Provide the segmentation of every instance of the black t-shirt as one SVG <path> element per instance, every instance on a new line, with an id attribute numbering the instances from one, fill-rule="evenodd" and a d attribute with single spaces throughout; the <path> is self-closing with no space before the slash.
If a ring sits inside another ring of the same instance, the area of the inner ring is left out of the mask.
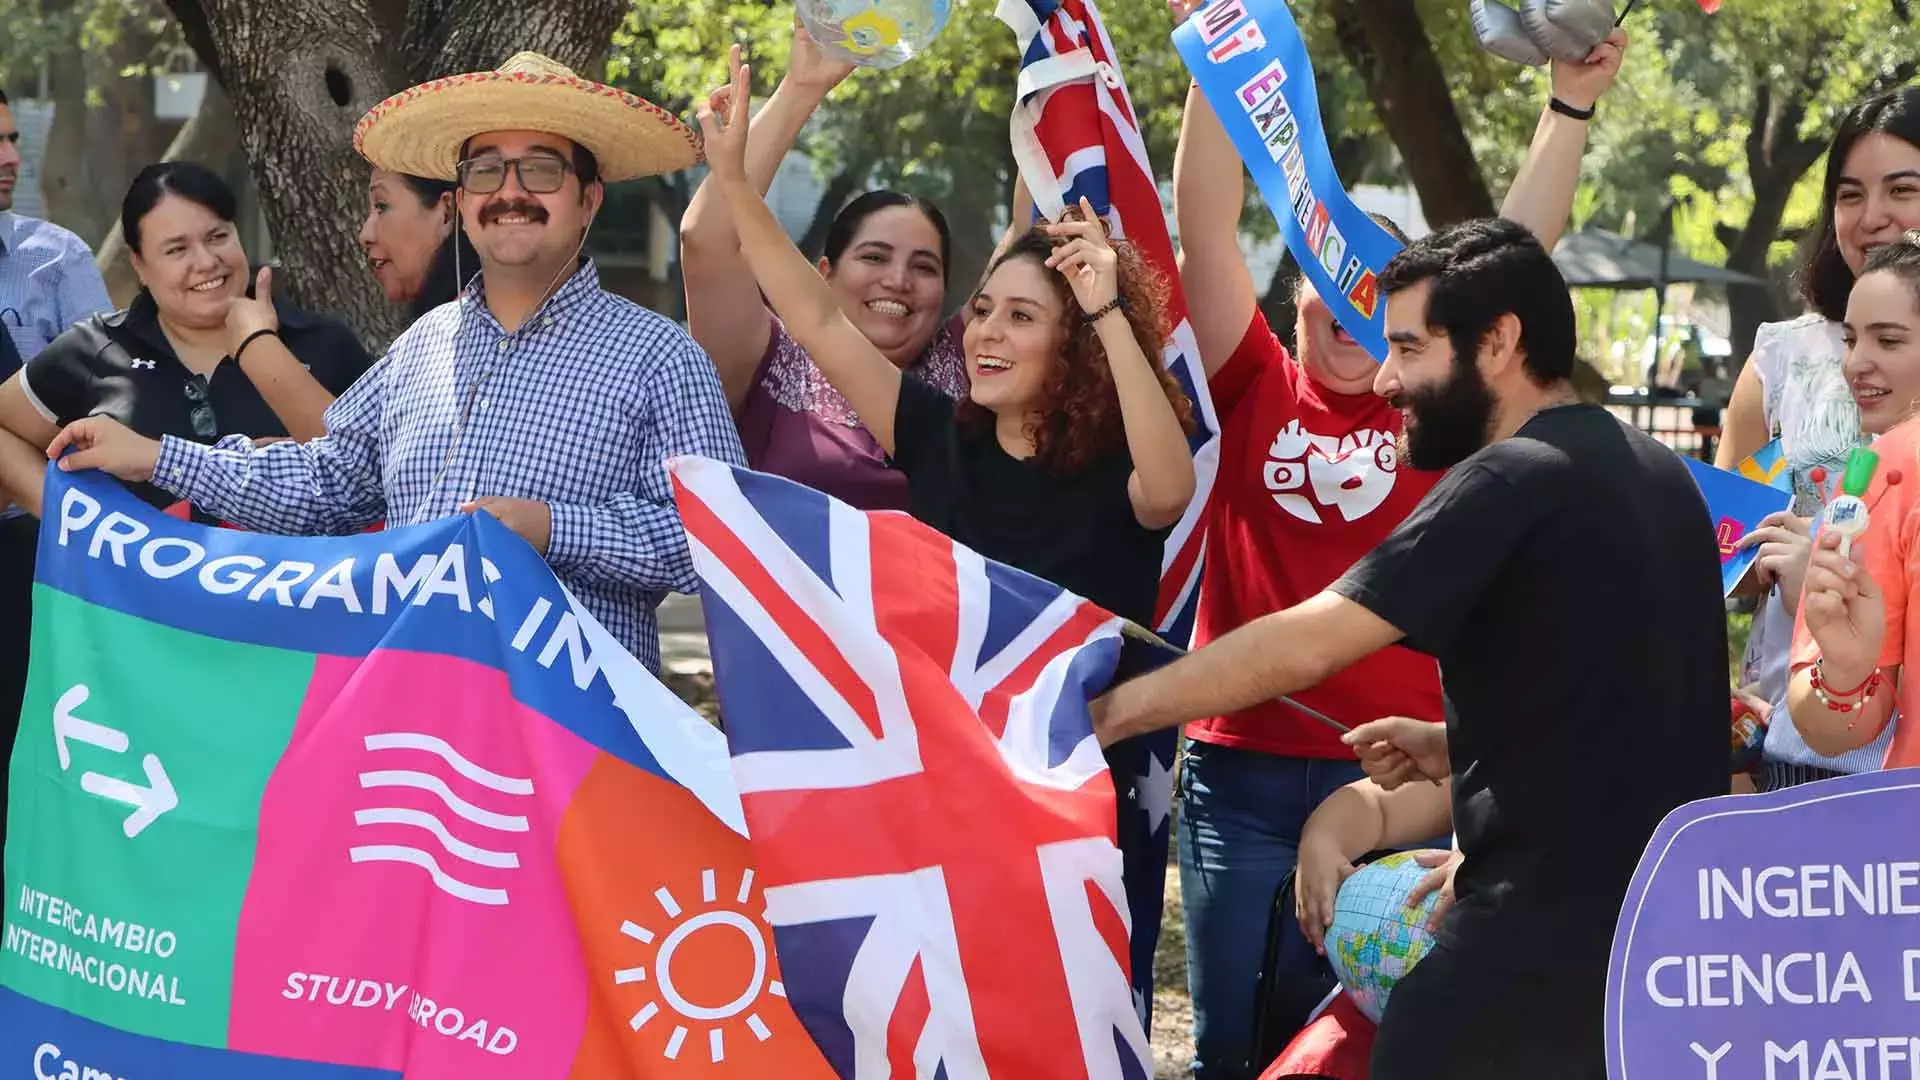
<path id="1" fill-rule="evenodd" d="M 1726 793 L 1726 644 L 1717 541 L 1698 488 L 1676 453 L 1591 404 L 1542 410 L 1518 431 L 1453 467 L 1395 532 L 1332 587 L 1405 632 L 1407 645 L 1439 659 L 1446 702 L 1455 827 L 1465 860 L 1456 877 L 1457 906 L 1442 925 L 1441 941 L 1518 964 L 1604 979 L 1610 941 L 1627 886 L 1655 826 L 1682 803 Z"/>
<path id="2" fill-rule="evenodd" d="M 142 292 L 126 311 L 88 317 L 58 337 L 25 365 L 22 377 L 33 399 L 61 426 L 91 415 L 108 415 L 144 437 L 157 438 L 167 435 L 209 444 L 224 436 L 285 437 L 288 431 L 234 359 L 225 359 L 208 378 L 193 374 L 179 360 L 159 324 L 158 311 L 149 294 Z M 339 397 L 372 365 L 372 358 L 344 323 L 276 301 L 282 342 L 326 390 Z M 128 485 L 140 497 L 159 508 L 171 505 L 175 499 L 154 485 Z"/>
<path id="3" fill-rule="evenodd" d="M 956 421 L 958 403 L 910 376 L 903 378 L 894 423 L 894 465 L 907 475 L 912 516 L 986 557 L 1049 580 L 1122 617 L 1150 625 L 1157 592 L 1164 541 L 1171 529 L 1148 530 L 1137 521 L 1127 490 L 1134 466 L 1125 452 L 1105 457 L 1070 478 L 1051 475 L 1036 463 L 1007 455 L 991 432 L 964 433 Z"/>

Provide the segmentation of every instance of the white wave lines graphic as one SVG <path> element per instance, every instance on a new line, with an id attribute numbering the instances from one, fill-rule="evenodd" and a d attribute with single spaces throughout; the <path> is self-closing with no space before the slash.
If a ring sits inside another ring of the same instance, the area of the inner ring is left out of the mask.
<path id="1" fill-rule="evenodd" d="M 378 769 L 358 774 L 359 786 L 366 791 L 406 787 L 431 793 L 451 814 L 475 826 L 505 833 L 527 833 L 530 827 L 527 817 L 488 810 L 461 797 L 439 776 L 415 769 Z M 355 826 L 406 826 L 432 835 L 443 855 L 475 866 L 501 870 L 517 869 L 520 864 L 516 853 L 490 849 L 455 837 L 441 818 L 420 809 L 390 806 L 376 806 L 355 810 Z M 387 732 L 365 736 L 367 751 L 418 751 L 436 756 L 453 772 L 467 781 L 503 795 L 525 797 L 534 794 L 532 780 L 501 775 L 476 764 L 440 737 L 418 732 Z M 478 886 L 449 873 L 435 853 L 407 844 L 381 843 L 353 846 L 348 852 L 353 863 L 392 862 L 416 866 L 425 871 L 436 888 L 454 898 L 481 905 L 505 906 L 509 898 L 505 889 Z"/>

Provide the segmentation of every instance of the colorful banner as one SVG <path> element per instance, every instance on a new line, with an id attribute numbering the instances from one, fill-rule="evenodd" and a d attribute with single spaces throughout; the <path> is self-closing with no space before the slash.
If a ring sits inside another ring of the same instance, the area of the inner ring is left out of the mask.
<path id="1" fill-rule="evenodd" d="M 669 465 L 699 575 L 728 738 L 781 953 L 790 963 L 793 1005 L 841 1077 L 1146 1079 L 1153 1061 L 1129 980 L 1127 896 L 1115 826 L 1122 809 L 1091 725 L 1087 701 L 1167 650 L 1128 642 L 1120 619 L 1055 585 L 986 559 L 899 512 L 865 514 L 800 484 L 704 459 L 678 458 Z M 1165 878 L 1166 858 L 1144 871 Z"/>
<path id="2" fill-rule="evenodd" d="M 1011 146 L 1038 212 L 1054 218 L 1084 195 L 1117 236 L 1127 239 L 1168 283 L 1168 338 L 1161 360 L 1188 396 L 1197 427 L 1190 439 L 1196 477 L 1195 493 L 1165 542 L 1153 630 L 1182 646 L 1191 641 L 1196 618 L 1209 502 L 1218 469 L 1219 427 L 1190 320 L 1160 192 L 1118 58 L 1094 0 L 999 0 L 995 15 L 1012 28 L 1022 51 L 1018 96 L 1010 123 Z M 1129 871 L 1126 880 L 1132 923 L 1132 973 L 1142 1024 L 1150 1028 L 1154 996 L 1154 967 L 1165 895 L 1165 876 L 1150 871 L 1165 865 L 1171 840 L 1171 808 L 1178 730 L 1166 729 L 1108 747 L 1107 756 L 1122 805 L 1140 808 L 1121 827 L 1120 843 Z"/>
<path id="3" fill-rule="evenodd" d="M 465 516 L 375 535 L 295 540 L 199 526 L 156 512 L 101 475 L 49 471 L 34 598 L 33 665 L 11 769 L 0 980 L 0 1059 L 9 1075 L 199 1080 L 246 1077 L 556 1080 L 572 1077 L 743 1077 L 831 1075 L 784 999 L 723 738 L 659 684 L 568 596 L 537 554 L 490 516 Z"/>
<path id="4" fill-rule="evenodd" d="M 1920 988 L 1920 866 L 1904 828 L 1889 825 L 1920 817 L 1920 769 L 1856 775 L 1760 795 L 1729 796 L 1681 806 L 1658 827 L 1632 881 L 1619 918 L 1609 974 L 1605 1027 L 1610 1080 L 1881 1080 L 1920 1073 L 1920 1044 L 1913 1017 Z"/>
<path id="5" fill-rule="evenodd" d="M 1738 464 L 1734 471 L 1747 479 L 1791 492 L 1793 488 L 1793 480 L 1779 438 L 1775 438 Z"/>
<path id="6" fill-rule="evenodd" d="M 1769 515 L 1788 508 L 1792 500 L 1792 492 L 1749 479 L 1738 473 L 1719 469 L 1693 458 L 1682 457 L 1700 488 L 1716 530 L 1722 566 L 1724 595 L 1731 595 L 1751 568 L 1758 554 L 1758 547 L 1736 550 L 1739 541 Z"/>
<path id="7" fill-rule="evenodd" d="M 1284 0 L 1213 0 L 1174 31 L 1173 42 L 1197 84 L 1222 123 L 1284 233 L 1290 251 L 1342 327 L 1379 361 L 1386 357 L 1384 306 L 1375 279 L 1402 245 L 1351 202 L 1338 177 L 1327 145 L 1307 49 Z"/>

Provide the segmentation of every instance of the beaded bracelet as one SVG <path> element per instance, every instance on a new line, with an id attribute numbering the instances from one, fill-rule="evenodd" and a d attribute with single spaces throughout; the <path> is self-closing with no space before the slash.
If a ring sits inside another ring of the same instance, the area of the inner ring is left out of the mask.
<path id="1" fill-rule="evenodd" d="M 1846 691 L 1835 691 L 1829 688 L 1823 676 L 1823 658 L 1816 661 L 1809 671 L 1811 686 L 1816 697 L 1827 709 L 1843 713 L 1849 713 L 1862 708 L 1878 691 L 1883 681 L 1882 671 L 1877 666 L 1860 685 Z"/>

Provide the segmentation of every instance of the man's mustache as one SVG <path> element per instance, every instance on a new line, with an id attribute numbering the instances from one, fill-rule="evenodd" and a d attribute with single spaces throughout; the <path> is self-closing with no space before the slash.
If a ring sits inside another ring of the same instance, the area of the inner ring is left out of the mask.
<path id="1" fill-rule="evenodd" d="M 480 222 L 483 226 L 494 224 L 500 217 L 517 214 L 524 216 L 532 223 L 543 224 L 548 220 L 548 213 L 537 203 L 527 200 L 517 200 L 510 202 L 492 204 L 484 209 L 480 217 Z"/>

